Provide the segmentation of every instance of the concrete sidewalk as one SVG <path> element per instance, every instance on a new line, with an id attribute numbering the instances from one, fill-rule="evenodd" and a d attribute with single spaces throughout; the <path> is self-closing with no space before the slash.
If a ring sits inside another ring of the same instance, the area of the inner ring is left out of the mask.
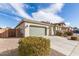
<path id="1" fill-rule="evenodd" d="M 78 41 L 68 40 L 65 38 L 64 37 L 52 36 L 51 38 L 50 36 L 51 44 L 51 48 L 59 52 L 64 54 L 65 55 L 70 56 L 74 55 L 75 57 L 75 55 L 78 56 L 79 56 L 79 42 Z"/>

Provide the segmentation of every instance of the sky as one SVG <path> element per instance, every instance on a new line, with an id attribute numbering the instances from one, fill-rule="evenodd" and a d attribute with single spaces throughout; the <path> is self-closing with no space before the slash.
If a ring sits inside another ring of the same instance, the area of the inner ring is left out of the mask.
<path id="1" fill-rule="evenodd" d="M 24 18 L 32 20 L 43 21 L 47 21 L 52 23 L 56 23 L 65 22 L 67 26 L 78 27 L 79 27 L 79 4 L 75 3 L 60 3 L 62 4 L 58 3 L 0 3 L 0 27 L 5 28 L 5 27 L 9 27 L 13 28 L 16 27 L 17 24 Z"/>

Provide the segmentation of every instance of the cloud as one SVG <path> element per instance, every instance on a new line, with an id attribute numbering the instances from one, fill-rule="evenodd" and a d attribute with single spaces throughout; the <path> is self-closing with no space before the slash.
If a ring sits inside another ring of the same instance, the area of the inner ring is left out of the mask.
<path id="1" fill-rule="evenodd" d="M 13 9 L 9 3 L 3 3 L 1 4 L 0 5 L 0 11 L 4 11 L 9 13 L 16 14 L 15 10 Z"/>
<path id="2" fill-rule="evenodd" d="M 8 26 L 3 25 L 5 26 L 0 26 L 2 28 L 6 28 Z"/>
<path id="3" fill-rule="evenodd" d="M 13 18 L 15 20 L 19 21 L 23 18 L 20 16 L 18 16 L 18 14 L 12 6 L 8 3 L 2 3 L 4 4 L 0 4 L 0 12 L 4 17 L 6 14 L 6 18 L 7 16 Z M 4 7 L 5 7 L 5 8 L 4 9 Z"/>
<path id="4" fill-rule="evenodd" d="M 44 9 L 42 8 L 42 9 L 38 8 L 38 11 L 37 12 L 34 12 L 32 14 L 33 17 L 30 16 L 27 14 L 27 11 L 25 12 L 25 10 L 23 9 L 23 7 L 26 7 L 26 8 L 33 8 L 29 6 L 28 4 L 25 5 L 25 4 L 22 4 L 22 3 L 0 4 L 0 8 L 7 11 L 7 12 L 13 12 L 10 15 L 14 16 L 14 17 L 17 21 L 20 21 L 20 18 L 18 16 L 24 17 L 23 18 L 33 19 L 32 20 L 38 20 L 38 21 L 48 21 L 53 23 L 63 22 L 65 20 L 61 17 L 59 15 L 57 15 L 58 12 L 61 12 L 62 9 L 63 8 L 64 4 L 61 3 L 61 4 L 60 3 L 58 4 L 57 2 L 56 4 L 52 4 L 48 8 L 44 8 Z M 7 7 L 5 7 L 7 5 Z M 9 15 L 9 13 L 8 14 Z M 38 6 L 39 7 L 39 6 Z M 4 8 L 5 7 L 5 8 Z M 6 14 L 7 14 L 7 13 Z M 17 15 L 17 16 L 16 16 Z M 15 16 L 16 16 L 16 17 Z"/>
<path id="5" fill-rule="evenodd" d="M 12 4 L 11 2 L 11 5 L 16 11 L 19 15 L 25 18 L 32 19 L 32 17 L 31 17 L 24 11 L 23 7 L 24 5 L 20 3 L 14 3 Z"/>
<path id="6" fill-rule="evenodd" d="M 52 5 L 48 7 L 50 8 L 43 9 L 42 11 L 49 13 L 54 13 L 54 14 L 61 11 L 64 5 L 63 3 L 56 3 L 54 4 L 50 4 Z"/>
<path id="7" fill-rule="evenodd" d="M 60 4 L 56 3 L 57 4 L 51 4 L 48 8 L 40 9 L 42 10 L 37 9 L 40 11 L 36 12 L 33 12 L 32 15 L 34 17 L 32 17 L 27 14 L 28 13 L 24 11 L 23 7 L 31 8 L 30 7 L 30 6 L 26 4 L 27 5 L 25 5 L 21 3 L 17 3 L 13 4 L 11 2 L 11 6 L 15 9 L 18 14 L 24 18 L 27 18 L 33 20 L 44 21 L 48 21 L 53 23 L 57 23 L 62 22 L 65 20 L 63 18 L 56 14 L 57 13 L 61 11 L 63 6 L 64 6 L 64 4 Z M 19 21 L 18 18 L 17 21 Z"/>
<path id="8" fill-rule="evenodd" d="M 23 19 L 16 17 L 15 20 L 20 21 Z"/>
<path id="9" fill-rule="evenodd" d="M 71 26 L 70 22 L 65 22 L 65 23 L 67 27 Z"/>
<path id="10" fill-rule="evenodd" d="M 53 4 L 47 8 L 43 9 L 42 9 L 37 12 L 32 13 L 33 18 L 34 20 L 43 21 L 48 21 L 53 23 L 57 23 L 65 21 L 64 20 L 64 19 L 58 15 L 56 13 L 61 11 L 63 6 L 65 5 L 63 4 Z"/>
<path id="11" fill-rule="evenodd" d="M 50 13 L 46 13 L 42 11 L 40 11 L 32 14 L 34 19 L 34 20 L 43 21 L 48 21 L 52 23 L 57 23 L 65 21 L 64 20 L 64 19 L 57 15 Z"/>

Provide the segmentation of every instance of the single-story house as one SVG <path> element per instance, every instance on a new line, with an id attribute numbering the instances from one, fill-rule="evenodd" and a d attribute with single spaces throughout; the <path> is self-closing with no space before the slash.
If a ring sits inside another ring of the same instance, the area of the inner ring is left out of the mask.
<path id="1" fill-rule="evenodd" d="M 18 38 L 19 34 L 17 33 L 19 33 L 23 34 L 21 35 L 25 37 L 28 36 L 48 36 L 49 34 L 50 28 L 49 30 L 50 23 L 48 22 L 37 21 L 33 20 L 24 19 L 14 28 L 17 29 L 21 32 L 16 32 L 16 35 Z M 52 33 L 53 35 L 53 32 Z"/>
<path id="2" fill-rule="evenodd" d="M 62 32 L 63 28 L 67 28 L 65 27 L 65 23 L 64 22 L 58 23 L 54 23 L 54 24 L 49 22 L 39 21 L 26 19 L 24 19 L 14 28 L 19 30 L 16 32 L 16 36 L 19 37 L 24 36 L 22 37 L 33 36 L 50 36 L 55 34 L 56 30 L 61 30 Z"/>
<path id="3" fill-rule="evenodd" d="M 34 36 L 51 36 L 55 34 L 57 30 L 58 31 L 63 31 L 61 32 L 65 31 L 69 31 L 72 29 L 70 27 L 66 27 L 65 23 L 64 22 L 58 23 L 53 23 L 42 21 L 31 20 L 27 19 L 23 19 L 14 29 L 8 28 L 0 28 L 0 37 L 21 37 Z"/>

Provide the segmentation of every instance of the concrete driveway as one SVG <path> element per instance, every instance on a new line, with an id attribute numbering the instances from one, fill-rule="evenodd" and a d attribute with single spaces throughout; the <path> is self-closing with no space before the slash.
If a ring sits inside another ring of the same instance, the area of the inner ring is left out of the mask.
<path id="1" fill-rule="evenodd" d="M 73 56 L 71 55 L 75 56 L 79 56 L 79 42 L 77 41 L 67 40 L 66 38 L 62 37 L 54 36 L 52 36 L 47 38 L 50 38 L 51 44 L 51 48 L 53 49 L 52 54 L 52 56 L 56 56 L 61 55 L 62 57 L 63 54 L 69 56 Z M 0 55 L 5 55 L 10 54 L 12 57 L 14 55 L 15 57 L 16 51 L 17 46 L 18 48 L 18 40 L 21 38 L 0 38 Z M 10 53 L 9 51 L 11 50 L 14 51 Z M 12 53 L 14 53 L 15 51 L 15 54 Z M 55 51 L 54 52 L 54 50 L 55 50 Z"/>
<path id="2" fill-rule="evenodd" d="M 20 38 L 0 38 L 0 56 L 18 56 L 18 51 L 17 53 L 18 49 L 17 51 L 18 46 L 18 42 Z M 63 56 L 65 55 L 55 50 L 51 50 L 51 52 L 50 56 Z"/>
<path id="3" fill-rule="evenodd" d="M 19 38 L 0 38 L 0 55 L 5 54 L 2 52 L 8 52 L 9 54 L 9 51 L 17 48 L 18 46 L 18 42 Z"/>
<path id="4" fill-rule="evenodd" d="M 67 40 L 67 38 L 55 36 L 51 37 L 50 36 L 51 44 L 51 48 L 59 52 L 65 54 L 63 55 L 68 55 L 69 57 L 69 55 L 73 56 L 71 55 L 78 56 L 79 56 L 79 41 Z"/>

